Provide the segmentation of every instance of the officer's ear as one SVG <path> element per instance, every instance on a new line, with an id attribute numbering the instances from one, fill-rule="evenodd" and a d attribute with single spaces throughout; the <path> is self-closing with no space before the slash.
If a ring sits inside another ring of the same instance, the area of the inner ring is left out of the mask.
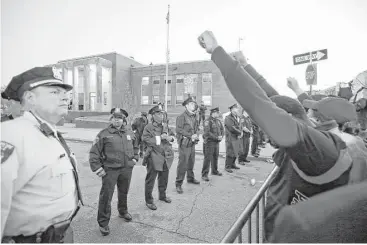
<path id="1" fill-rule="evenodd" d="M 31 106 L 35 105 L 36 97 L 36 96 L 35 92 L 31 91 L 25 91 L 23 95 L 22 94 L 21 103 L 24 106 Z"/>

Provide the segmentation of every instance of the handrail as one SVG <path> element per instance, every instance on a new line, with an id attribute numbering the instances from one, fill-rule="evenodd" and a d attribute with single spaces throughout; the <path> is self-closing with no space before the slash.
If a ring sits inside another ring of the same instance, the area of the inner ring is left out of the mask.
<path id="1" fill-rule="evenodd" d="M 271 173 L 269 174 L 264 183 L 260 188 L 258 192 L 255 195 L 250 201 L 244 210 L 226 234 L 222 240 L 221 243 L 234 243 L 235 239 L 239 236 L 241 242 L 242 240 L 242 230 L 245 225 L 248 220 L 249 222 L 249 236 L 251 236 L 251 219 L 251 215 L 255 208 L 257 208 L 257 216 L 258 218 L 259 207 L 259 203 L 262 198 L 267 190 L 269 186 L 271 181 L 277 172 L 279 167 L 275 166 Z M 257 230 L 257 240 L 259 235 Z M 264 198 L 263 200 L 263 205 L 265 205 Z"/>

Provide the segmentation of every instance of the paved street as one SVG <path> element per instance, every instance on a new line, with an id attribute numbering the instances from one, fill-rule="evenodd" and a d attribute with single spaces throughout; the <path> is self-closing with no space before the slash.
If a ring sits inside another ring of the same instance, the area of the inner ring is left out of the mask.
<path id="1" fill-rule="evenodd" d="M 128 223 L 118 217 L 117 206 L 117 196 L 115 192 L 112 204 L 112 214 L 110 223 L 111 233 L 108 237 L 101 237 L 96 220 L 98 198 L 101 184 L 101 180 L 90 171 L 88 160 L 88 153 L 91 145 L 87 143 L 68 142 L 78 159 L 80 172 L 80 178 L 85 204 L 73 222 L 74 234 L 76 243 L 198 243 L 218 243 L 231 226 L 262 184 L 258 182 L 252 187 L 249 182 L 252 178 L 262 182 L 270 172 L 274 165 L 261 161 L 254 161 L 231 174 L 224 172 L 224 159 L 220 158 L 219 169 L 223 172 L 223 176 L 210 177 L 210 182 L 201 182 L 199 186 L 183 183 L 184 194 L 180 195 L 175 192 L 175 181 L 178 156 L 175 152 L 175 160 L 171 169 L 167 194 L 173 201 L 170 205 L 156 200 L 158 210 L 152 211 L 145 206 L 144 195 L 144 182 L 146 170 L 139 162 L 134 169 L 128 201 L 129 211 L 133 217 L 133 221 Z M 195 176 L 201 181 L 200 174 L 203 160 L 203 156 L 197 154 L 196 159 Z M 156 198 L 158 192 L 155 185 L 154 195 Z"/>

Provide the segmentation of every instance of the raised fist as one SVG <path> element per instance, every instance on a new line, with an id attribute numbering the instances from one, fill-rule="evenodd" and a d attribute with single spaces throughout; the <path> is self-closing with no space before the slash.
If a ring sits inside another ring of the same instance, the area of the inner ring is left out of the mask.
<path id="1" fill-rule="evenodd" d="M 212 54 L 216 47 L 217 48 L 218 46 L 217 41 L 214 35 L 211 31 L 206 31 L 202 33 L 198 38 L 199 43 L 201 47 L 205 49 L 209 54 Z"/>
<path id="2" fill-rule="evenodd" d="M 287 80 L 287 85 L 291 90 L 295 91 L 300 88 L 300 87 L 297 80 L 296 79 L 292 77 L 288 77 Z"/>

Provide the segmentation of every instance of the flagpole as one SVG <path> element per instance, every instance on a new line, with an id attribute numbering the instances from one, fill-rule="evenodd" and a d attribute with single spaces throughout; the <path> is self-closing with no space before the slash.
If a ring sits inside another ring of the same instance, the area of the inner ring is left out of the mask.
<path id="1" fill-rule="evenodd" d="M 168 5 L 167 22 L 167 41 L 166 58 L 166 71 L 165 88 L 165 110 L 167 113 L 168 109 L 167 111 L 168 104 L 167 106 L 168 98 L 168 75 L 169 57 L 169 28 L 170 10 L 170 5 Z"/>

